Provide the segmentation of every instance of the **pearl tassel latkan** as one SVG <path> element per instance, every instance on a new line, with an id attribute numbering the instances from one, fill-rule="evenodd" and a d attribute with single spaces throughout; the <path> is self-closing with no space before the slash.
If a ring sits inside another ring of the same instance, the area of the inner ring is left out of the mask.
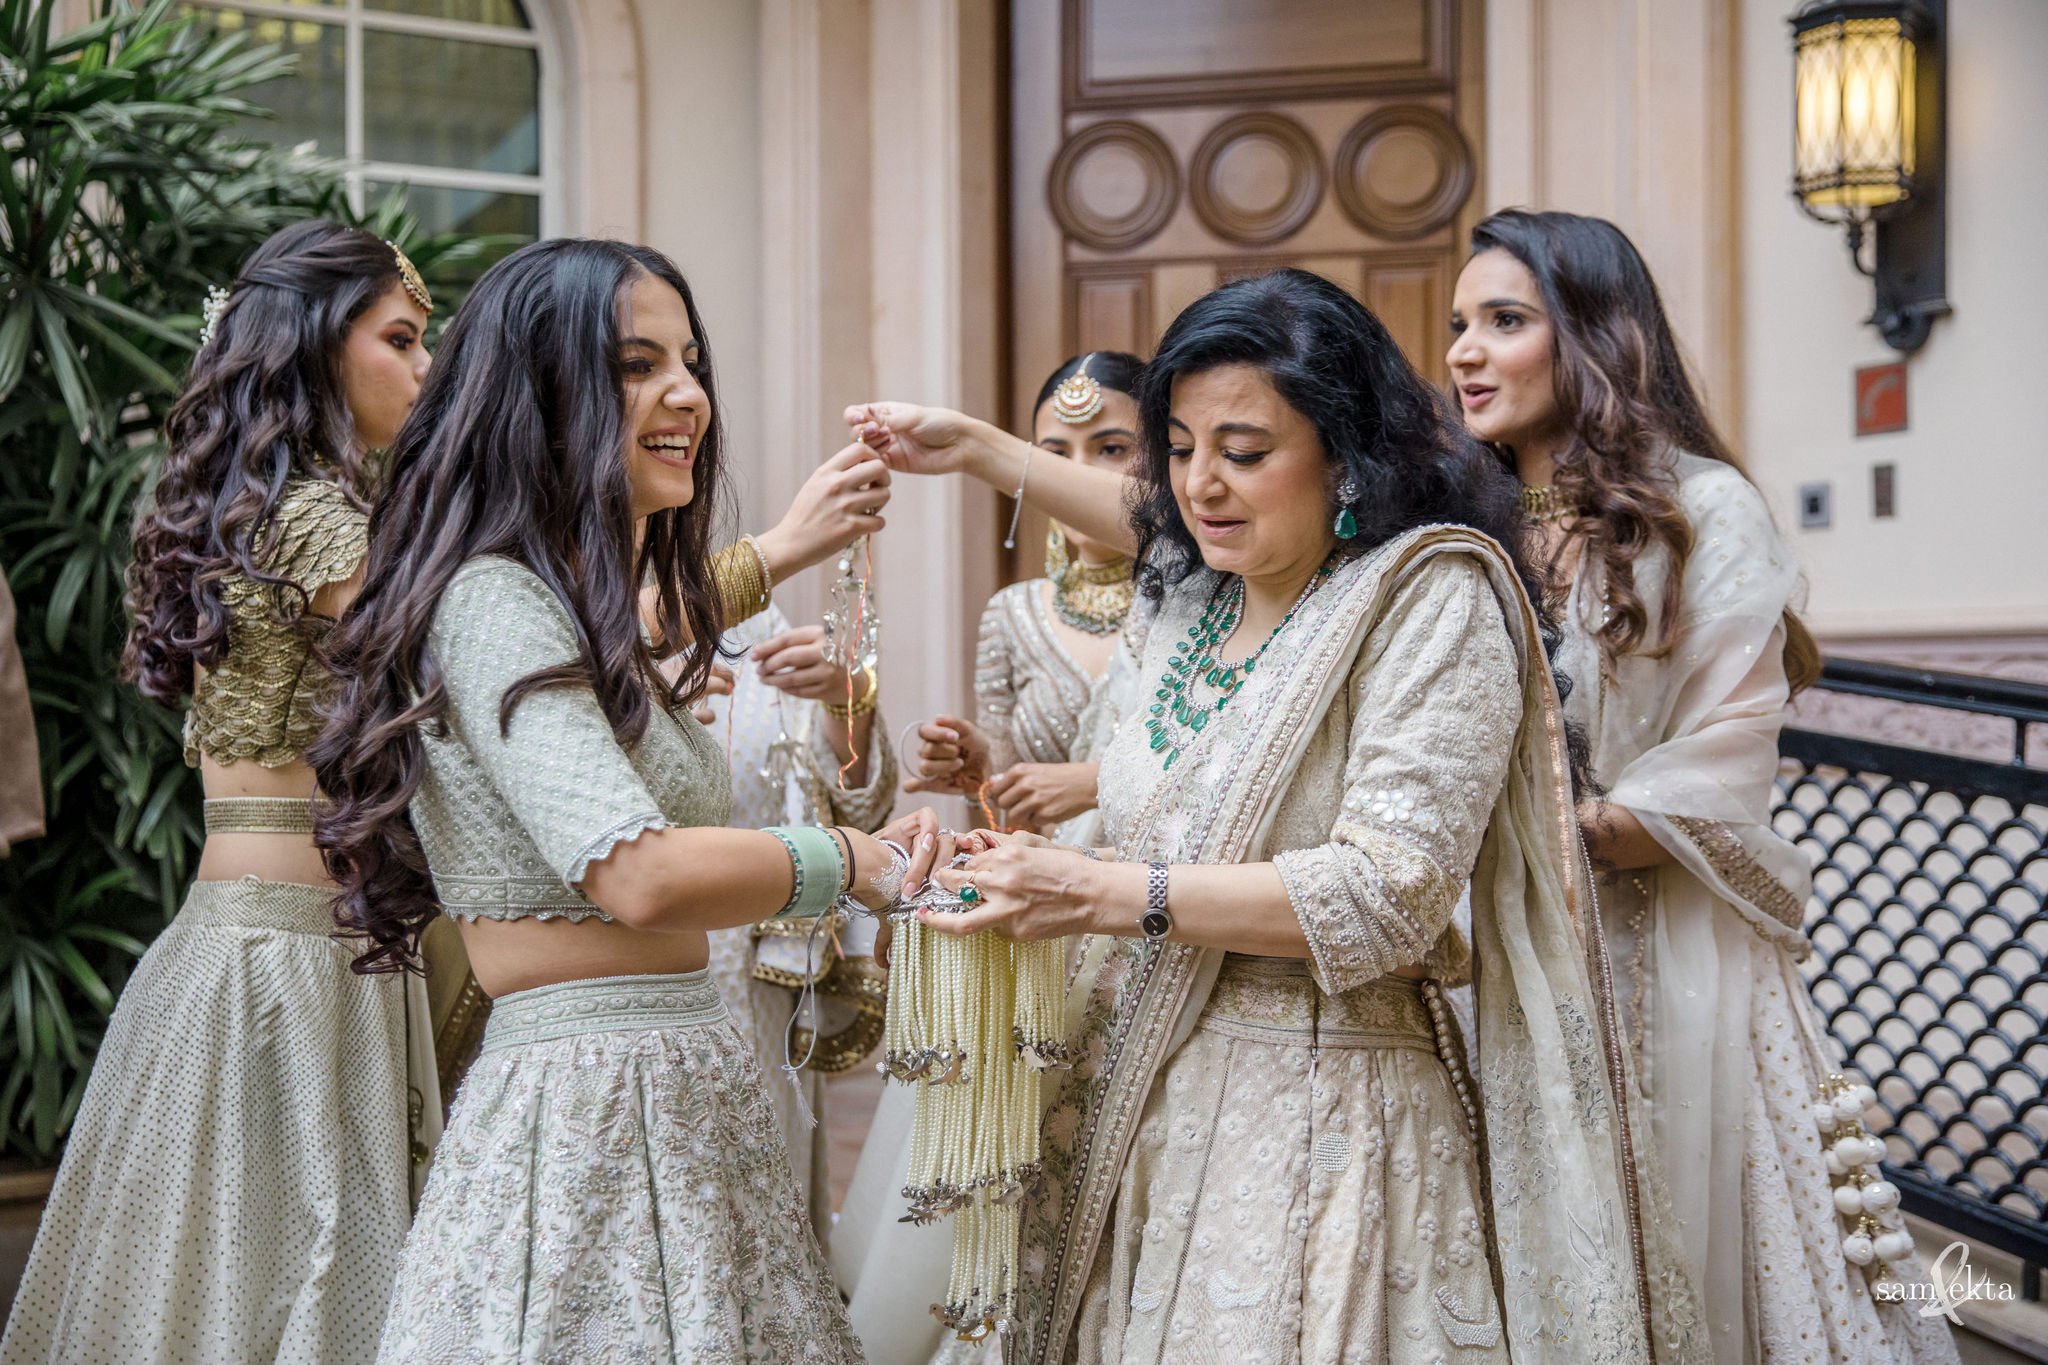
<path id="1" fill-rule="evenodd" d="M 1880 1279 L 1890 1274 L 1890 1264 L 1912 1256 L 1915 1244 L 1904 1226 L 1898 1187 L 1883 1178 L 1878 1166 L 1886 1151 L 1882 1140 L 1866 1131 L 1862 1117 L 1876 1104 L 1876 1092 L 1867 1084 L 1838 1073 L 1830 1076 L 1813 1104 L 1813 1115 L 1823 1141 L 1825 1165 L 1834 1183 L 1834 1204 L 1847 1229 L 1841 1246 L 1846 1261 L 1858 1266 L 1874 1266 L 1873 1273 Z"/>
<path id="2" fill-rule="evenodd" d="M 933 1306 L 934 1315 L 966 1341 L 1008 1331 L 1016 1310 L 1019 1204 L 1040 1171 L 1039 1125 L 1045 1072 L 1069 1064 L 1061 1029 L 1065 950 L 1063 939 L 1018 944 L 989 931 L 962 937 L 937 932 L 918 921 L 917 908 L 957 914 L 966 907 L 938 885 L 891 916 L 895 926 L 881 1071 L 892 1080 L 916 1086 L 905 1221 L 922 1224 L 947 1215 L 955 1217 L 952 1271 L 945 1303 Z"/>

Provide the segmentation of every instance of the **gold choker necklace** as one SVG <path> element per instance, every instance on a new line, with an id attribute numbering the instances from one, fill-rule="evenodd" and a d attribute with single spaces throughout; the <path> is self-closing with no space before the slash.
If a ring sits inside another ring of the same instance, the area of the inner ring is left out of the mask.
<path id="1" fill-rule="evenodd" d="M 1055 611 L 1061 622 L 1091 635 L 1108 635 L 1120 630 L 1133 600 L 1135 588 L 1132 573 L 1132 561 L 1126 556 L 1105 564 L 1091 565 L 1075 559 L 1063 566 L 1053 575 Z"/>
<path id="2" fill-rule="evenodd" d="M 1520 489 L 1520 507 L 1527 517 L 1541 523 L 1560 522 L 1575 514 L 1575 509 L 1566 503 L 1560 490 L 1554 485 L 1525 486 Z"/>

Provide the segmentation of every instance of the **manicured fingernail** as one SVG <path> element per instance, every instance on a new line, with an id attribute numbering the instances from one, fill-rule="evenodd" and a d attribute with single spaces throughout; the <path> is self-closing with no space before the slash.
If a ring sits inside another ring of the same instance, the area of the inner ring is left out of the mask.
<path id="1" fill-rule="evenodd" d="M 920 837 L 918 847 L 922 850 L 928 850 L 936 847 L 936 841 L 935 836 L 930 833 L 926 833 Z"/>

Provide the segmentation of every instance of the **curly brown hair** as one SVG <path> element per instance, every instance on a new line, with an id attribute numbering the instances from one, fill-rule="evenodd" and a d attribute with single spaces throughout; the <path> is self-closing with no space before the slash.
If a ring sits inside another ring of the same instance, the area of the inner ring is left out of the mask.
<path id="1" fill-rule="evenodd" d="M 223 581 L 236 572 L 297 597 L 297 616 L 310 607 L 305 589 L 264 570 L 254 559 L 289 479 L 328 478 L 365 503 L 371 491 L 366 459 L 345 396 L 341 360 L 352 323 L 401 279 L 393 249 L 372 234 L 324 220 L 309 220 L 281 230 L 256 249 L 229 288 L 227 303 L 166 422 L 168 453 L 135 525 L 127 597 L 133 624 L 121 660 L 121 675 L 156 702 L 173 706 L 193 689 L 195 668 L 216 665 L 228 650 L 228 612 L 222 597 Z"/>
<path id="2" fill-rule="evenodd" d="M 1674 449 L 1721 462 L 1747 474 L 1708 416 L 1678 348 L 1654 280 L 1630 238 L 1605 219 L 1568 213 L 1504 210 L 1485 218 L 1471 233 L 1472 254 L 1501 249 L 1522 264 L 1534 278 L 1553 323 L 1553 393 L 1570 441 L 1555 457 L 1554 483 L 1565 504 L 1578 510 L 1553 562 L 1562 562 L 1576 543 L 1582 554 L 1597 556 L 1605 572 L 1609 614 L 1597 633 L 1606 662 L 1634 652 L 1658 658 L 1673 646 L 1685 564 L 1694 547 L 1694 530 L 1677 500 L 1677 480 L 1665 455 Z M 1784 614 L 1786 669 L 1795 693 L 1819 677 L 1820 651 L 1802 622 L 1789 608 Z M 1636 589 L 1635 564 L 1643 554 L 1660 545 L 1672 559 L 1657 617 L 1667 625 L 1651 640 L 1651 611 Z M 1561 596 L 1569 581 L 1553 585 Z"/>

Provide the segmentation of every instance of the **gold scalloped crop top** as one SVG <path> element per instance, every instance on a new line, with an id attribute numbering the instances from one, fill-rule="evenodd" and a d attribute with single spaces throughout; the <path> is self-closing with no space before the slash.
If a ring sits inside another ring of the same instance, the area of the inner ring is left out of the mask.
<path id="1" fill-rule="evenodd" d="M 185 726 L 185 761 L 196 767 L 202 754 L 222 763 L 250 760 L 272 769 L 300 760 L 321 729 L 314 705 L 326 695 L 332 681 L 313 658 L 313 648 L 333 623 L 325 618 L 289 619 L 301 607 L 296 593 L 251 581 L 235 572 L 222 583 L 222 598 L 230 614 L 227 655 L 204 673 L 195 689 Z M 257 562 L 297 584 L 308 594 L 353 575 L 367 550 L 367 515 L 337 483 L 307 478 L 288 483 L 260 543 Z"/>

